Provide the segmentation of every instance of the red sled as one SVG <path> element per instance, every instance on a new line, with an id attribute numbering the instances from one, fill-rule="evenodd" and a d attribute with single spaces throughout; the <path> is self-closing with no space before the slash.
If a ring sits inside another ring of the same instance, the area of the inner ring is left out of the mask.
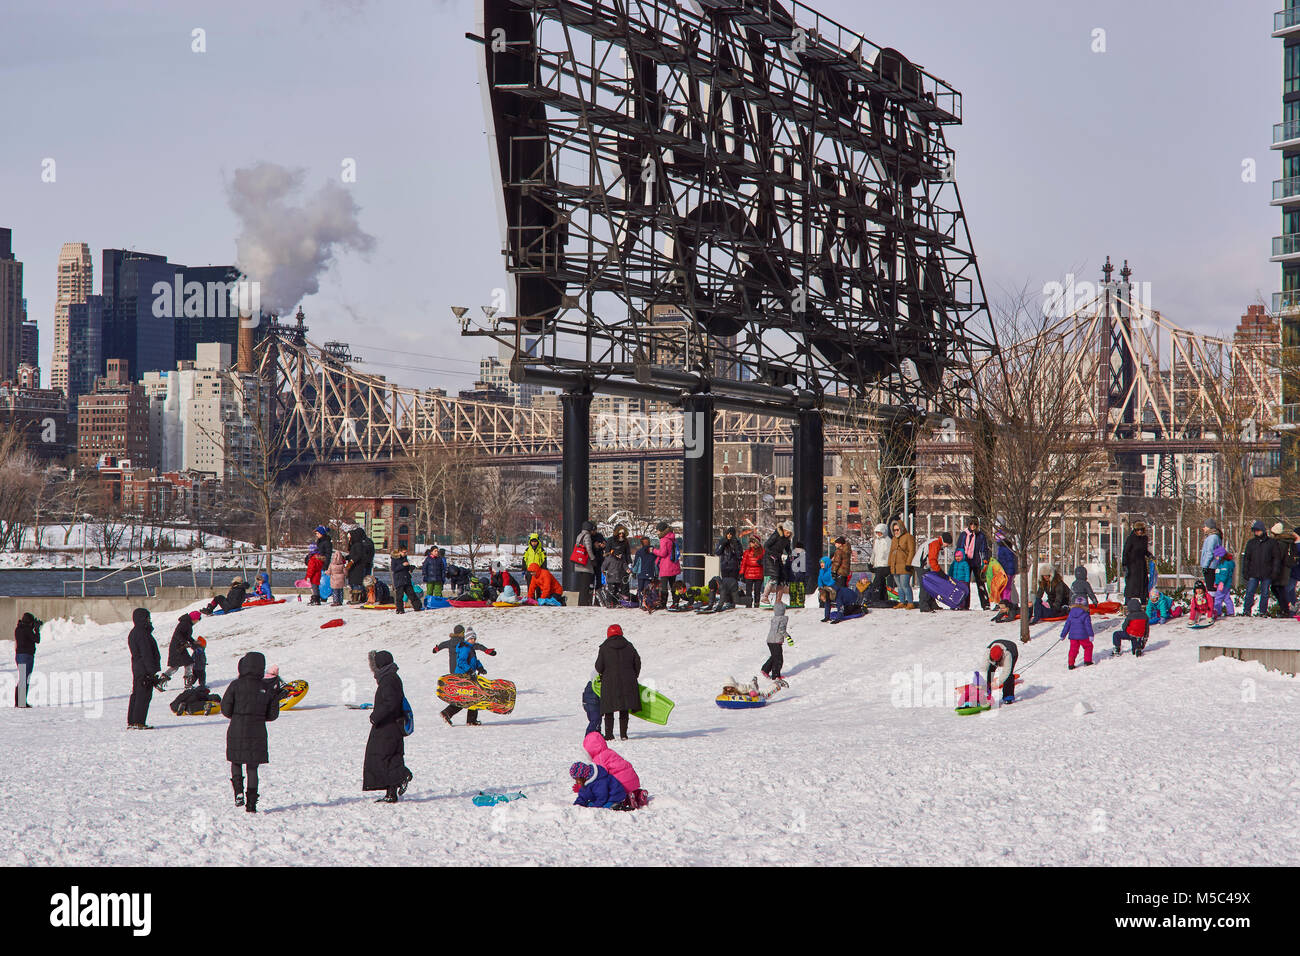
<path id="1" fill-rule="evenodd" d="M 345 620 L 341 619 L 333 619 L 320 625 L 321 629 L 331 628 L 343 626 Z"/>

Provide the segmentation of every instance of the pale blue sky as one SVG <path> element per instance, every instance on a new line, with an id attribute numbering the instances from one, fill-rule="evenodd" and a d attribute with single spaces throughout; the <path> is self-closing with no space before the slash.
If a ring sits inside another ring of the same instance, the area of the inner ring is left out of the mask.
<path id="1" fill-rule="evenodd" d="M 478 47 L 463 38 L 478 18 L 472 0 L 261 0 L 133 0 L 6 0 L 0 14 L 0 78 L 5 106 L 0 164 L 0 225 L 14 228 L 15 254 L 24 261 L 30 315 L 41 323 L 43 365 L 48 376 L 58 251 L 65 241 L 86 241 L 95 258 L 97 292 L 102 247 L 133 247 L 189 264 L 231 263 L 238 229 L 223 190 L 233 170 L 262 160 L 305 169 L 312 192 L 354 157 L 361 227 L 377 240 L 369 257 L 346 254 L 305 302 L 314 340 L 347 339 L 378 371 L 406 384 L 464 386 L 474 375 L 484 340 L 460 340 L 447 306 L 484 304 L 503 280 L 475 57 Z M 1280 121 L 1281 41 L 1269 37 L 1276 0 L 1097 0 L 1071 4 L 1024 0 L 927 0 L 915 3 L 821 0 L 820 9 L 882 46 L 893 46 L 964 93 L 964 124 L 948 135 L 958 154 L 957 176 L 988 292 L 1063 279 L 1069 270 L 1093 281 L 1105 256 L 1130 259 L 1137 280 L 1152 282 L 1152 305 L 1178 324 L 1226 334 L 1249 303 L 1279 288 L 1279 268 L 1267 260 L 1281 217 L 1268 203 L 1281 163 L 1270 149 L 1272 123 Z M 190 52 L 192 29 L 206 29 L 207 53 Z M 41 161 L 57 161 L 57 183 L 41 183 Z M 1106 29 L 1107 52 L 1091 53 L 1093 29 Z M 1257 161 L 1257 182 L 1242 183 L 1242 160 Z"/>

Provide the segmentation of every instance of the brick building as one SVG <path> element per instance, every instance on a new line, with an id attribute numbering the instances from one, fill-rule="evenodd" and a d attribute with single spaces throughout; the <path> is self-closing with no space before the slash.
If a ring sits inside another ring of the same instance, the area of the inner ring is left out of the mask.
<path id="1" fill-rule="evenodd" d="M 77 456 L 79 467 L 94 468 L 104 454 L 118 460 L 132 460 L 144 463 L 149 462 L 149 443 L 150 423 L 148 399 L 144 387 L 130 381 L 126 361 L 112 358 L 107 363 L 108 374 L 96 380 L 94 392 L 78 397 Z"/>

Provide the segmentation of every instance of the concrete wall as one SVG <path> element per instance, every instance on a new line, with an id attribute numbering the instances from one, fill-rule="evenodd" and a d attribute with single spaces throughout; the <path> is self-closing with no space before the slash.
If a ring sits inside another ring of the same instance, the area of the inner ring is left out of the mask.
<path id="1" fill-rule="evenodd" d="M 135 607 L 144 607 L 151 611 L 156 631 L 161 631 L 163 623 L 169 623 L 183 608 L 211 597 L 209 590 L 184 587 L 165 587 L 158 589 L 154 597 L 144 598 L 140 596 L 50 597 L 0 597 L 0 639 L 13 641 L 13 629 L 22 614 L 29 611 L 43 621 L 67 618 L 79 623 L 86 617 L 99 624 L 123 623 L 129 625 Z"/>
<path id="2" fill-rule="evenodd" d="M 1233 659 L 1251 662 L 1260 662 L 1267 670 L 1279 672 L 1294 676 L 1300 671 L 1300 650 L 1296 649 L 1244 648 L 1208 645 L 1201 645 L 1199 649 L 1199 661 L 1203 662 L 1219 657 L 1228 657 Z"/>

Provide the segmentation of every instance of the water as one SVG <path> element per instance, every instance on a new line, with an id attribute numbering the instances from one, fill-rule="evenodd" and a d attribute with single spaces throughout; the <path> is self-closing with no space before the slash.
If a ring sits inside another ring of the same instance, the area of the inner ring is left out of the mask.
<path id="1" fill-rule="evenodd" d="M 0 597 L 36 597 L 49 596 L 62 597 L 65 593 L 69 596 L 79 596 L 81 592 L 81 569 L 0 569 Z M 139 580 L 127 581 L 140 575 L 138 570 L 114 574 L 102 569 L 87 569 L 85 592 L 86 596 L 146 596 L 145 586 Z M 197 579 L 198 587 L 211 590 L 213 594 L 224 594 L 235 576 L 246 577 L 239 569 L 218 569 L 212 572 L 206 571 L 193 575 L 187 570 L 163 572 L 162 585 L 192 587 Z M 302 571 L 273 571 L 271 576 L 273 592 L 278 588 L 288 590 L 302 577 Z M 158 574 L 151 574 L 148 579 L 149 592 L 158 588 Z M 250 567 L 248 577 L 255 581 L 257 571 Z"/>

